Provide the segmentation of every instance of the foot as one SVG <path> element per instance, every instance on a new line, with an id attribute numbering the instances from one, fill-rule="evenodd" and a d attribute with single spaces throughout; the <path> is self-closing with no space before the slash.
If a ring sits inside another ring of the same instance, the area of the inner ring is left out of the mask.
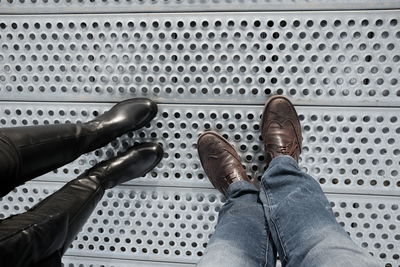
<path id="1" fill-rule="evenodd" d="M 157 105 L 152 100 L 144 98 L 134 98 L 132 99 L 126 100 L 119 103 L 114 106 L 108 111 L 89 122 L 87 124 L 95 127 L 97 131 L 110 130 L 117 131 L 125 133 L 125 132 L 130 131 L 136 130 L 141 128 L 151 121 L 157 114 Z"/>
<path id="2" fill-rule="evenodd" d="M 105 161 L 101 162 L 85 172 L 83 176 L 87 177 L 100 183 L 108 189 L 137 177 L 143 176 L 154 168 L 161 160 L 163 156 L 163 150 L 160 145 L 153 143 L 143 143 L 133 147 L 127 151 L 118 156 Z"/>
<path id="3" fill-rule="evenodd" d="M 150 122 L 156 115 L 158 110 L 156 103 L 149 99 L 143 98 L 135 98 L 120 102 L 114 106 L 108 111 L 89 122 L 82 124 L 82 128 L 85 136 L 84 143 L 80 146 L 85 150 L 80 153 L 86 153 L 103 146 L 110 142 L 114 139 L 130 131 L 133 131 L 141 128 Z"/>
<path id="4" fill-rule="evenodd" d="M 266 159 L 267 168 L 273 158 L 282 155 L 287 155 L 292 157 L 297 161 L 298 161 L 301 150 L 302 139 L 300 122 L 296 111 L 292 103 L 286 98 L 282 96 L 275 96 L 270 98 L 266 104 L 262 117 L 262 136 L 265 147 Z"/>
<path id="5" fill-rule="evenodd" d="M 201 163 L 207 175 L 213 186 L 226 196 L 230 184 L 239 181 L 246 181 L 251 182 L 247 175 L 245 170 L 240 162 L 240 158 L 233 146 L 226 141 L 225 138 L 214 132 L 206 132 L 201 135 L 198 140 L 198 151 Z"/>

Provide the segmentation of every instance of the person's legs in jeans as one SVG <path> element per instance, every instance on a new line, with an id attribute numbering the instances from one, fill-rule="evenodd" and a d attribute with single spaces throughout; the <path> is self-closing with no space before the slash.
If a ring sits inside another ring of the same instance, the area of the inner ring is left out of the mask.
<path id="1" fill-rule="evenodd" d="M 198 146 L 200 158 L 205 171 L 213 185 L 227 197 L 227 201 L 221 209 L 215 231 L 208 244 L 205 254 L 200 261 L 197 266 L 202 267 L 256 267 L 275 266 L 276 256 L 275 250 L 271 241 L 269 231 L 266 226 L 263 207 L 259 199 L 259 191 L 251 182 L 248 178 L 240 162 L 239 157 L 234 149 L 224 138 L 213 132 L 207 132 L 199 138 Z"/>
<path id="2" fill-rule="evenodd" d="M 262 179 L 260 197 L 264 205 L 265 215 L 274 243 L 277 248 L 283 266 L 291 267 L 378 266 L 380 265 L 373 257 L 357 246 L 343 229 L 336 221 L 328 201 L 318 183 L 310 176 L 302 172 L 297 164 L 300 153 L 302 139 L 300 123 L 293 105 L 285 98 L 281 96 L 277 96 L 268 101 L 263 114 L 262 125 L 262 136 L 264 141 L 268 168 Z"/>
<path id="3" fill-rule="evenodd" d="M 230 267 L 239 266 L 237 267 L 275 266 L 275 255 L 273 245 L 271 241 L 268 229 L 266 227 L 263 207 L 259 200 L 259 190 L 249 183 L 245 181 L 238 181 L 230 185 L 228 189 L 228 199 L 222 208 L 219 213 L 218 222 L 216 229 L 208 244 L 206 252 L 197 266 L 205 267 L 224 266 Z"/>
<path id="4" fill-rule="evenodd" d="M 358 266 L 362 267 L 373 266 L 379 266 L 378 262 L 365 251 L 356 245 L 340 225 L 336 221 L 329 202 L 325 196 L 319 184 L 310 176 L 302 172 L 293 158 L 289 156 L 279 156 L 272 160 L 262 179 L 260 197 L 263 201 L 267 220 L 270 227 L 273 239 L 277 247 L 283 266 L 294 267 L 309 267 Z"/>

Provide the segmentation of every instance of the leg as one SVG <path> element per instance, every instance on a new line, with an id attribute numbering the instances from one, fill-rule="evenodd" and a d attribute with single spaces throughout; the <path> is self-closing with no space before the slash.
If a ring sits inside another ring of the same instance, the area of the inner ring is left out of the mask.
<path id="1" fill-rule="evenodd" d="M 117 157 L 98 164 L 77 178 L 68 183 L 59 190 L 25 213 L 10 217 L 0 222 L 0 257 L 6 266 L 47 266 L 43 263 L 52 266 L 61 257 L 94 209 L 106 190 L 133 178 L 142 176 L 155 167 L 161 159 L 163 155 L 161 147 L 150 143 L 145 143 L 134 147 L 121 155 Z"/>
<path id="2" fill-rule="evenodd" d="M 15 187 L 13 183 L 6 181 L 11 180 L 11 177 L 18 177 L 19 171 L 19 156 L 16 150 L 12 144 L 8 139 L 0 133 L 0 176 L 3 178 L 0 178 L 0 197 L 5 195 Z"/>
<path id="3" fill-rule="evenodd" d="M 4 128 L 0 129 L 0 197 L 4 196 L 15 187 L 25 182 L 48 172 L 66 164 L 74 160 L 82 154 L 86 153 L 103 146 L 128 131 L 140 128 L 146 124 L 156 115 L 157 107 L 151 100 L 145 99 L 131 99 L 120 103 L 113 107 L 111 110 L 91 121 L 86 123 L 70 124 L 61 124 L 37 126 L 19 127 Z"/>
<path id="4" fill-rule="evenodd" d="M 60 252 L 58 251 L 48 257 L 35 264 L 30 266 L 31 267 L 62 267 L 62 256 Z"/>
<path id="5" fill-rule="evenodd" d="M 375 266 L 379 265 L 370 255 L 356 246 L 335 219 L 330 206 L 318 183 L 311 177 L 301 172 L 297 164 L 301 149 L 302 138 L 301 133 L 301 126 L 295 108 L 287 98 L 280 96 L 275 96 L 268 101 L 263 112 L 262 125 L 262 133 L 266 154 L 266 162 L 269 167 L 262 178 L 260 198 L 263 203 L 266 217 L 272 237 L 279 253 L 283 266 L 294 267 Z"/>
<path id="6" fill-rule="evenodd" d="M 261 266 L 275 266 L 275 251 L 271 245 L 269 231 L 266 227 L 262 206 L 258 198 L 258 190 L 251 184 L 253 181 L 249 179 L 240 161 L 240 158 L 233 146 L 228 143 L 223 137 L 214 132 L 206 132 L 199 137 L 198 142 L 198 151 L 202 165 L 213 186 L 227 197 L 227 202 L 223 207 L 219 215 L 219 220 L 214 234 L 211 239 L 205 255 L 198 266 L 230 266 L 250 267 Z"/>
<path id="7" fill-rule="evenodd" d="M 276 260 L 276 254 L 271 241 L 269 231 L 266 226 L 263 208 L 258 198 L 259 191 L 251 184 L 245 181 L 239 181 L 231 184 L 228 189 L 228 194 L 229 198 L 220 211 L 218 221 L 215 232 L 209 242 L 205 254 L 197 266 L 202 267 L 212 267 L 216 266 L 221 267 L 232 267 L 236 266 L 245 267 L 258 267 L 275 266 Z"/>
<path id="8" fill-rule="evenodd" d="M 281 156 L 273 159 L 270 164 L 262 179 L 262 188 L 259 196 L 263 200 L 266 217 L 275 243 L 284 266 L 293 267 L 326 267 L 357 266 L 364 267 L 381 265 L 372 256 L 355 244 L 344 230 L 336 221 L 329 203 L 319 185 L 312 177 L 302 172 L 293 158 L 288 156 Z"/>

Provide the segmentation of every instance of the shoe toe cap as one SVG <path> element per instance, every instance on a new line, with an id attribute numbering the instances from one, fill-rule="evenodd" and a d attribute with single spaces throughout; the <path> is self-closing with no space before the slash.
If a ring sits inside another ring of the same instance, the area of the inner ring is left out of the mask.
<path id="1" fill-rule="evenodd" d="M 152 120 L 156 115 L 158 111 L 157 104 L 153 101 L 149 99 L 145 98 L 134 98 L 136 99 L 131 99 L 120 103 L 119 108 L 126 118 L 128 120 L 134 123 L 132 131 L 138 129 L 144 126 Z"/>
<path id="2" fill-rule="evenodd" d="M 275 113 L 282 114 L 286 116 L 291 115 L 289 114 L 293 113 L 293 106 L 289 100 L 283 97 L 279 97 L 272 100 L 271 101 L 269 104 L 269 110 L 274 112 Z"/>
<path id="3" fill-rule="evenodd" d="M 202 157 L 202 154 L 206 152 L 209 153 L 215 150 L 219 147 L 220 143 L 220 139 L 214 134 L 211 132 L 206 132 L 201 135 L 200 136 L 197 143 L 199 156 Z"/>
<path id="4" fill-rule="evenodd" d="M 160 144 L 152 143 L 142 143 L 136 147 L 137 153 L 137 158 L 138 164 L 136 164 L 138 169 L 138 176 L 142 176 L 153 169 L 160 162 L 163 157 L 164 151 L 163 153 L 163 149 Z"/>

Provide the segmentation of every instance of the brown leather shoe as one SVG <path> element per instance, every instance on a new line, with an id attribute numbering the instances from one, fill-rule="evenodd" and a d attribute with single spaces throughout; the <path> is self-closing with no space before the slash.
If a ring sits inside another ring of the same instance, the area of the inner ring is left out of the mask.
<path id="1" fill-rule="evenodd" d="M 198 151 L 201 163 L 207 175 L 213 186 L 226 196 L 229 185 L 234 182 L 243 180 L 251 182 L 247 175 L 245 170 L 240 161 L 240 158 L 233 146 L 225 140 L 226 139 L 215 132 L 208 131 L 202 134 L 198 140 Z"/>
<path id="2" fill-rule="evenodd" d="M 298 161 L 301 150 L 302 139 L 300 122 L 296 111 L 292 103 L 286 98 L 282 96 L 273 96 L 266 103 L 262 117 L 262 123 L 261 128 L 263 141 L 265 146 L 266 160 L 267 168 L 272 159 L 280 155 L 288 155 L 292 157 L 297 161 Z"/>

